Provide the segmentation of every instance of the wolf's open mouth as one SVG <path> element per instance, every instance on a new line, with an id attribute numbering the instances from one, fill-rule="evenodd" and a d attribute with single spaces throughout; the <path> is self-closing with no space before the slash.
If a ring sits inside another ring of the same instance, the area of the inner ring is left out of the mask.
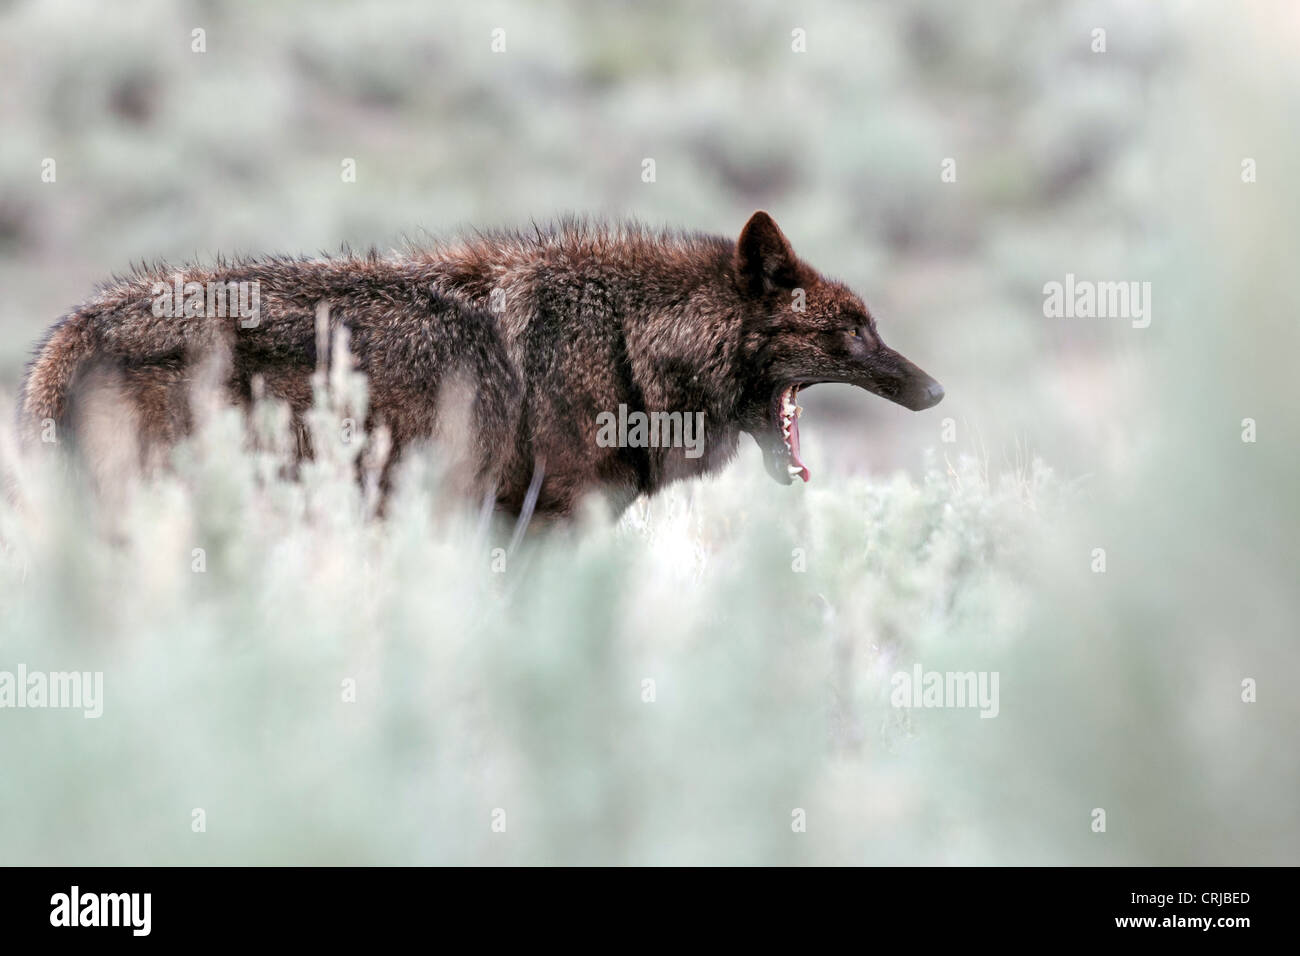
<path id="1" fill-rule="evenodd" d="M 810 471 L 800 458 L 800 444 L 799 419 L 802 409 L 797 403 L 798 392 L 804 383 L 792 383 L 779 390 L 774 402 L 773 416 L 783 442 L 786 461 L 785 465 L 787 473 L 791 479 L 797 475 L 806 483 L 810 480 Z"/>

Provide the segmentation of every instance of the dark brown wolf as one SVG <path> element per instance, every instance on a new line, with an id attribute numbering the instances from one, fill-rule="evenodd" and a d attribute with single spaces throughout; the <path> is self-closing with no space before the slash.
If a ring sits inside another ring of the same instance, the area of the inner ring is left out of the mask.
<path id="1" fill-rule="evenodd" d="M 141 450 L 166 448 L 192 429 L 191 389 L 204 355 L 220 354 L 229 401 L 248 406 L 255 392 L 288 403 L 299 429 L 313 398 L 311 380 L 323 342 L 316 317 L 327 314 L 331 329 L 346 327 L 355 364 L 369 379 L 370 401 L 365 430 L 387 429 L 394 463 L 413 444 L 444 437 L 453 382 L 469 389 L 463 411 L 469 492 L 493 498 L 503 511 L 567 515 L 583 495 L 600 491 L 620 507 L 673 481 L 716 470 L 734 455 L 742 431 L 756 439 L 770 475 L 783 484 L 810 475 L 800 456 L 798 392 L 820 382 L 850 383 L 914 410 L 930 408 L 944 395 L 939 383 L 881 341 L 872 315 L 857 294 L 801 261 L 771 216 L 756 212 L 736 239 L 569 221 L 530 233 L 490 233 L 417 251 L 309 259 L 269 258 L 178 269 L 151 267 L 114 281 L 51 328 L 28 368 L 19 411 L 23 431 L 32 438 L 78 434 L 104 392 L 81 387 L 95 374 L 109 374 Z"/>

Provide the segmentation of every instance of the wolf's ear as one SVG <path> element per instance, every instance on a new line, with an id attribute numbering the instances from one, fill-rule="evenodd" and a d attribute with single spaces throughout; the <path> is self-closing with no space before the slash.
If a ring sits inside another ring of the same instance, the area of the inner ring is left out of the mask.
<path id="1" fill-rule="evenodd" d="M 760 210 L 754 213 L 743 228 L 737 243 L 735 262 L 737 280 L 742 289 L 753 294 L 763 294 L 779 287 L 792 288 L 798 285 L 798 262 L 790 244 L 776 223 L 768 213 Z"/>

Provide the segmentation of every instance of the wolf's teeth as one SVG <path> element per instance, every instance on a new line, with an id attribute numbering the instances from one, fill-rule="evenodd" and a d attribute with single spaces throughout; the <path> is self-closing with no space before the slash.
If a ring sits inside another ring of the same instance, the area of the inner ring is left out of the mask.
<path id="1" fill-rule="evenodd" d="M 788 474 L 791 476 L 799 476 L 801 473 L 801 469 L 797 466 L 793 464 L 788 464 L 787 466 Z"/>

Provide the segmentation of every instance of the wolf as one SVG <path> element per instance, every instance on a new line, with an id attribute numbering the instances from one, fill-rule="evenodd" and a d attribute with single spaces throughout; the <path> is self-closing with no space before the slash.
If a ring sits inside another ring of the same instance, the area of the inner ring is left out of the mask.
<path id="1" fill-rule="evenodd" d="M 188 267 L 144 266 L 111 281 L 49 330 L 28 366 L 20 398 L 19 423 L 27 438 L 71 435 L 89 426 L 106 391 L 86 383 L 107 380 L 126 411 L 126 425 L 142 456 L 175 444 L 194 428 L 193 387 L 203 361 L 217 354 L 224 400 L 248 409 L 256 396 L 286 402 L 299 432 L 313 401 L 312 374 L 326 359 L 320 316 L 333 334 L 345 328 L 353 361 L 370 383 L 365 432 L 386 431 L 390 448 L 383 481 L 411 447 L 445 438 L 454 417 L 462 430 L 463 491 L 508 514 L 570 515 L 586 495 L 603 495 L 616 510 L 673 482 L 714 472 L 735 456 L 742 432 L 758 443 L 767 471 L 781 484 L 811 480 L 799 441 L 799 393 L 819 383 L 848 383 L 916 411 L 933 407 L 945 394 L 936 380 L 881 341 L 874 316 L 856 293 L 801 260 L 773 218 L 760 209 L 735 238 L 571 218 L 526 231 L 480 232 L 386 255 L 350 252 L 319 258 L 265 257 Z M 703 427 L 698 447 L 623 433 L 613 442 L 601 422 L 630 411 L 649 417 L 678 415 Z M 202 289 L 256 289 L 256 316 L 211 309 Z"/>

